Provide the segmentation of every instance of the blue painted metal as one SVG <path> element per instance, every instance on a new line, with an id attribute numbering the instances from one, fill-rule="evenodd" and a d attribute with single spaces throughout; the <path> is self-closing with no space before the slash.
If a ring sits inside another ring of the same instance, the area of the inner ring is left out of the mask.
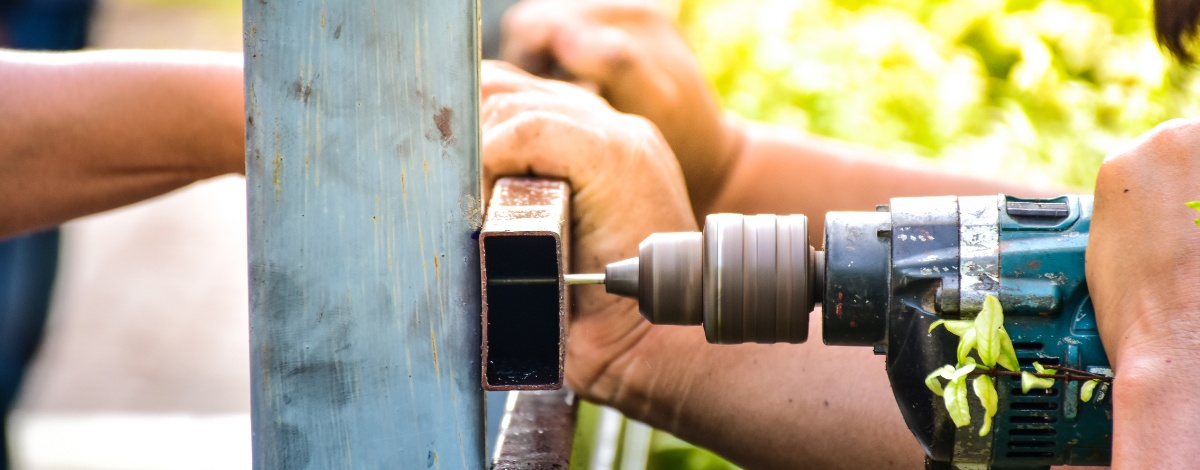
<path id="1" fill-rule="evenodd" d="M 480 388 L 479 263 L 472 235 L 481 221 L 478 109 L 478 3 L 473 0 L 368 3 L 312 0 L 252 0 L 244 2 L 250 267 L 251 283 L 252 411 L 255 468 L 484 468 L 483 394 Z"/>

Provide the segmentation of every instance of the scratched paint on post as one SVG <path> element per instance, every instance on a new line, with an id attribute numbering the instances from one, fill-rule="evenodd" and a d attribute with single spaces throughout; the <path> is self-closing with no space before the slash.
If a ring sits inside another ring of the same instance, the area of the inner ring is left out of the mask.
<path id="1" fill-rule="evenodd" d="M 255 468 L 484 468 L 479 343 L 479 270 L 473 231 L 481 224 L 478 107 L 477 2 L 470 0 L 365 3 L 312 0 L 244 1 L 251 295 L 252 405 Z"/>

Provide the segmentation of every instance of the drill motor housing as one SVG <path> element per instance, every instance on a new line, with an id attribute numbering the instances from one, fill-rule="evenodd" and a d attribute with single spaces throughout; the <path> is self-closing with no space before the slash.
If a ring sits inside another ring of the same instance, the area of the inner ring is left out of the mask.
<path id="1" fill-rule="evenodd" d="M 972 426 L 956 429 L 941 401 L 923 384 L 928 373 L 945 364 L 955 364 L 958 337 L 941 328 L 928 332 L 930 325 L 938 319 L 974 318 L 988 293 L 997 297 L 1004 308 L 1004 325 L 1011 337 L 1022 369 L 1033 372 L 1033 361 L 1051 368 L 1058 365 L 1109 375 L 1111 370 L 1097 331 L 1096 319 L 1084 276 L 1084 261 L 1093 199 L 1087 196 L 1067 196 L 1051 199 L 1024 199 L 1002 196 L 897 198 L 875 212 L 833 212 L 826 217 L 822 339 L 828 345 L 869 346 L 886 357 L 886 367 L 896 400 L 908 426 L 925 449 L 930 468 L 945 467 L 1040 468 L 1055 465 L 1109 465 L 1111 458 L 1112 422 L 1111 398 L 1098 392 L 1088 404 L 1080 401 L 1080 382 L 1056 381 L 1053 388 L 1022 393 L 1019 377 L 996 377 L 999 408 L 989 435 L 978 437 L 983 407 L 971 397 Z"/>
<path id="2" fill-rule="evenodd" d="M 1057 381 L 1051 389 L 1022 393 L 1019 377 L 995 377 L 999 407 L 988 435 L 978 436 L 983 410 L 977 399 L 969 398 L 973 425 L 956 429 L 942 401 L 924 385 L 928 374 L 944 365 L 955 363 L 959 338 L 943 328 L 928 332 L 931 324 L 940 319 L 970 319 L 980 312 L 987 294 L 999 299 L 1021 369 L 1032 372 L 1035 361 L 1049 368 L 1060 366 L 1111 376 L 1085 279 L 1084 261 L 1092 207 L 1091 196 L 1026 199 L 998 196 L 896 198 L 874 212 L 831 212 L 826 216 L 824 252 L 811 249 L 805 215 L 708 215 L 703 232 L 660 233 L 651 235 L 639 247 L 639 257 L 607 265 L 606 291 L 637 298 L 642 315 L 655 324 L 702 325 L 710 343 L 804 343 L 808 337 L 808 315 L 817 301 L 822 303 L 822 338 L 827 345 L 872 347 L 885 361 L 893 392 L 906 423 L 925 450 L 929 468 L 1043 468 L 1053 465 L 1108 465 L 1111 459 L 1112 406 L 1104 385 L 1087 404 L 1080 401 L 1080 382 Z"/>

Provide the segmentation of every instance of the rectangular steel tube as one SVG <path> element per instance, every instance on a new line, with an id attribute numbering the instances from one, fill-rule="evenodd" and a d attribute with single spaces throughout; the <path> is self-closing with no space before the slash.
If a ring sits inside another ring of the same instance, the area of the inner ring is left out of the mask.
<path id="1" fill-rule="evenodd" d="M 554 391 L 527 391 L 515 392 L 510 395 L 491 467 L 491 470 L 569 469 L 576 420 L 576 399 L 566 388 Z"/>
<path id="2" fill-rule="evenodd" d="M 255 469 L 426 468 L 485 469 L 482 392 L 479 381 L 479 273 L 475 235 L 481 222 L 478 0 L 365 2 L 317 0 L 244 0 L 246 159 L 249 222 L 252 460 Z"/>
<path id="3" fill-rule="evenodd" d="M 562 387 L 569 304 L 563 277 L 569 244 L 569 187 L 565 182 L 533 178 L 502 178 L 496 184 L 479 239 L 482 289 L 482 372 L 484 388 L 488 390 L 525 390 L 556 389 Z"/>

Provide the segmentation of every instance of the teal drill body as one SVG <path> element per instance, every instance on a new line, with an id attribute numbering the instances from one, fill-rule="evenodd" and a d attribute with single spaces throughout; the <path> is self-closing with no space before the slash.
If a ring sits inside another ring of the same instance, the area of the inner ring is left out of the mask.
<path id="1" fill-rule="evenodd" d="M 910 430 L 925 449 L 928 468 L 1044 468 L 1054 465 L 1108 465 L 1111 459 L 1112 423 L 1111 391 L 1103 384 L 1086 404 L 1079 395 L 1082 382 L 1057 380 L 1052 388 L 1022 393 L 1019 377 L 995 377 L 999 406 L 989 433 L 978 436 L 984 409 L 971 396 L 972 427 L 955 428 L 940 398 L 924 385 L 929 372 L 955 362 L 959 338 L 941 328 L 929 331 L 937 319 L 973 319 L 989 294 L 999 299 L 1021 369 L 1032 372 L 1035 361 L 1048 368 L 1065 367 L 1106 376 L 1112 375 L 1097 329 L 1096 318 L 1086 284 L 1084 262 L 1092 208 L 1091 196 L 1066 196 L 1050 199 L 1026 199 L 998 196 L 896 198 L 873 212 L 832 212 L 826 215 L 824 252 L 810 247 L 805 216 L 710 214 L 702 233 L 654 234 L 639 246 L 639 257 L 609 265 L 604 279 L 608 292 L 637 298 L 642 315 L 655 324 L 702 325 L 710 343 L 806 342 L 809 312 L 821 302 L 822 340 L 828 345 L 869 347 L 886 358 L 886 368 L 895 398 Z"/>
<path id="2" fill-rule="evenodd" d="M 876 239 L 853 238 L 848 220 L 831 213 L 826 235 L 825 334 L 826 343 L 869 345 L 885 357 L 895 396 L 910 428 L 925 448 L 932 467 L 951 465 L 961 468 L 984 465 L 994 468 L 1041 468 L 1053 465 L 1107 465 L 1111 459 L 1112 415 L 1110 393 L 1103 387 L 1087 404 L 1080 399 L 1081 382 L 1057 380 L 1053 388 L 1022 393 L 1019 377 L 996 377 L 999 407 L 991 432 L 981 438 L 976 432 L 983 408 L 971 397 L 974 426 L 955 428 L 939 398 L 931 394 L 922 382 L 928 373 L 941 365 L 954 363 L 958 337 L 940 328 L 929 334 L 929 325 L 938 319 L 974 317 L 986 293 L 997 296 L 1005 310 L 1005 327 L 1012 338 L 1022 370 L 1033 372 L 1034 361 L 1048 367 L 1061 366 L 1111 376 L 1111 371 L 1098 334 L 1095 315 L 1085 281 L 1084 259 L 1090 225 L 1092 198 L 1071 196 L 1042 200 L 994 197 L 894 199 L 886 212 L 873 215 Z M 878 258 L 887 255 L 886 266 L 861 260 L 863 250 Z M 874 297 L 874 304 L 887 303 L 887 310 L 864 303 Z M 887 281 L 880 281 L 883 268 L 890 271 Z M 845 301 L 852 292 L 863 300 Z"/>

